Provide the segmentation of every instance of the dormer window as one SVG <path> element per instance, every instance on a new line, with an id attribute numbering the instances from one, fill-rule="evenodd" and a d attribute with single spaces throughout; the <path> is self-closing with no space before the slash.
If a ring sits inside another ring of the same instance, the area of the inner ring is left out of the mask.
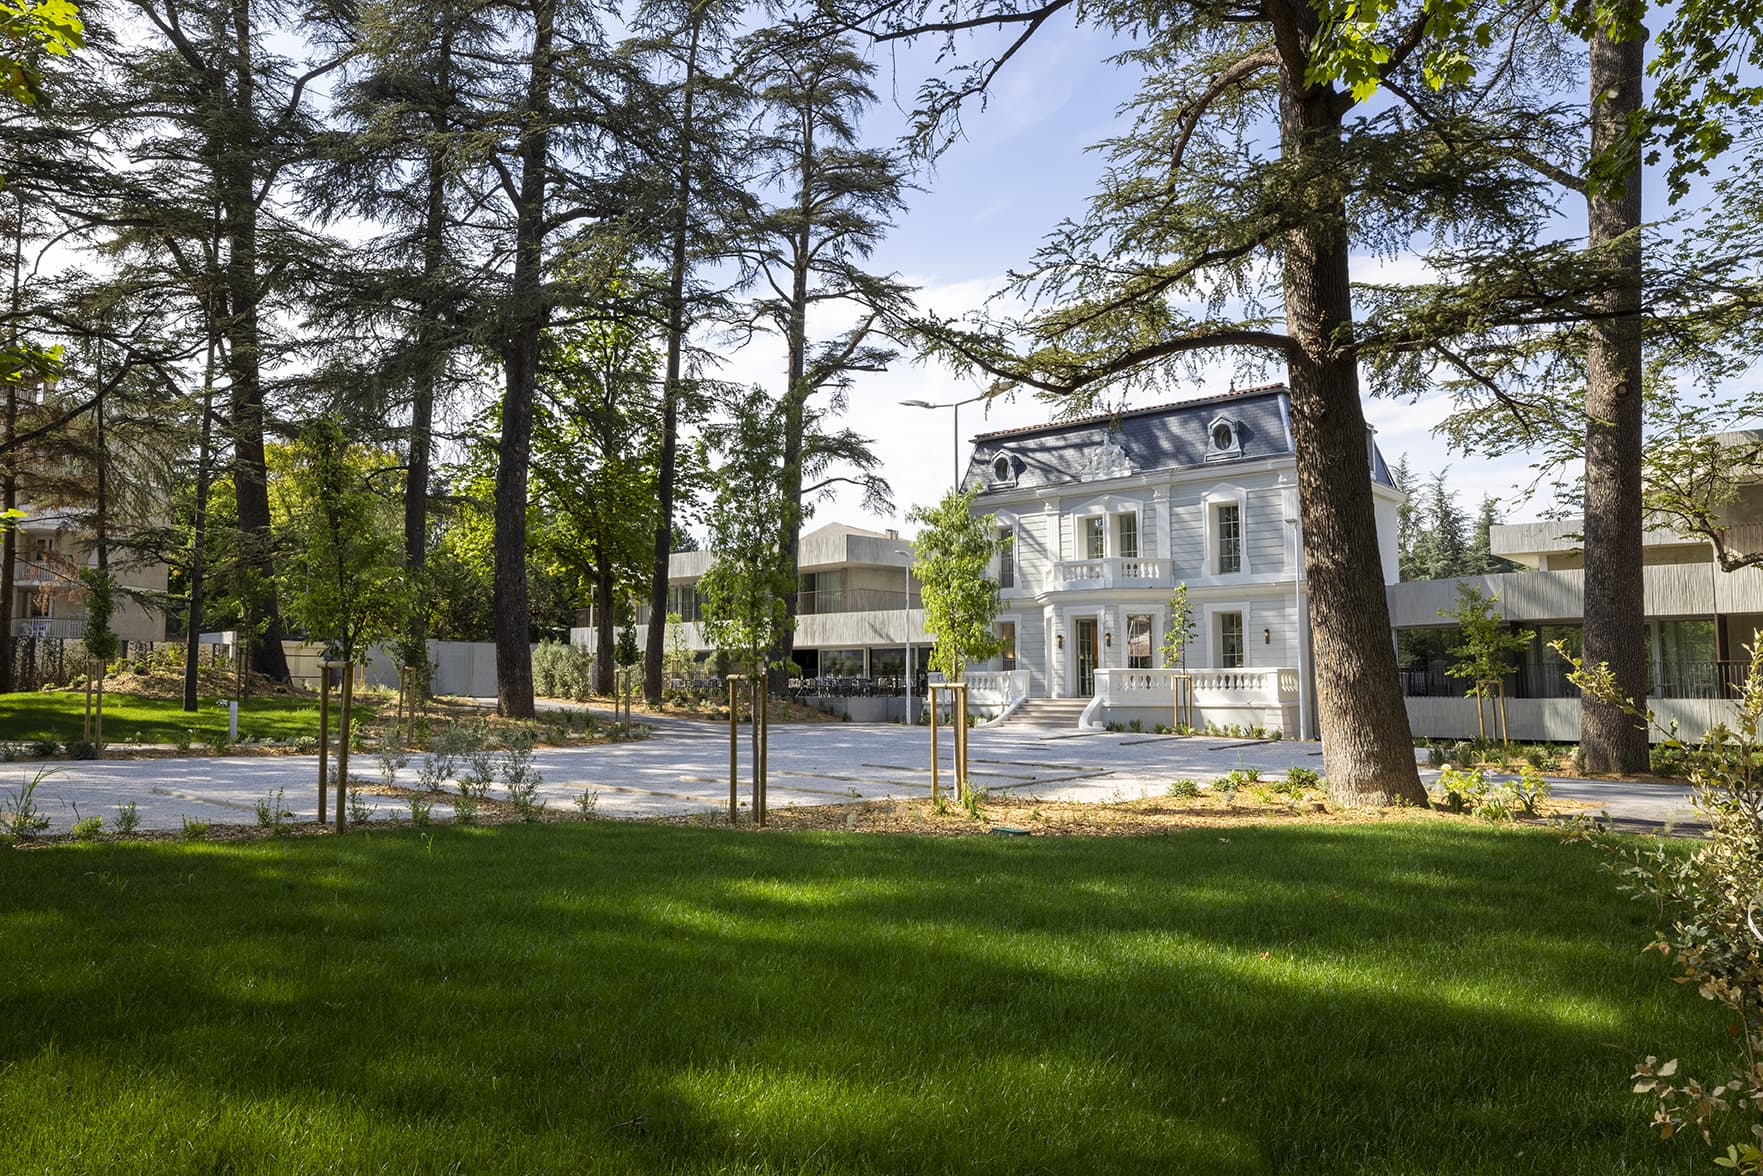
<path id="1" fill-rule="evenodd" d="M 991 480 L 994 484 L 1012 484 L 1015 480 L 1015 470 L 1010 457 L 1006 454 L 998 454 L 993 459 L 990 466 Z"/>
<path id="2" fill-rule="evenodd" d="M 1238 458 L 1242 457 L 1242 443 L 1240 422 L 1227 416 L 1218 416 L 1209 424 L 1205 460 L 1212 461 Z"/>

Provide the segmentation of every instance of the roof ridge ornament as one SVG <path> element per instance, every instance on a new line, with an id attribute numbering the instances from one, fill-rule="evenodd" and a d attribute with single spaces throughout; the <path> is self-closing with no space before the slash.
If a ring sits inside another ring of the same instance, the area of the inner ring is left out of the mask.
<path id="1" fill-rule="evenodd" d="M 1135 471 L 1130 457 L 1111 431 L 1090 453 L 1082 472 L 1083 479 L 1099 479 L 1130 476 Z"/>

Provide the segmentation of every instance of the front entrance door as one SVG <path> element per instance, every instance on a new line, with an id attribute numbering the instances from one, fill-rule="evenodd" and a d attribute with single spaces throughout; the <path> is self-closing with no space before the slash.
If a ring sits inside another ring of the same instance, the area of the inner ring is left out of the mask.
<path id="1" fill-rule="evenodd" d="M 1076 619 L 1076 632 L 1078 688 L 1079 696 L 1089 698 L 1095 694 L 1095 671 L 1097 667 L 1097 621 L 1093 618 Z"/>

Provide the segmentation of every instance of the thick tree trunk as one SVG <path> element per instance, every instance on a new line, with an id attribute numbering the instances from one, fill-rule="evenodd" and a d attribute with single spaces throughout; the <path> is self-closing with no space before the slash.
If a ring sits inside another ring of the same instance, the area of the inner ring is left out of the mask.
<path id="1" fill-rule="evenodd" d="M 520 152 L 521 172 L 508 332 L 502 347 L 505 383 L 494 509 L 495 539 L 494 566 L 495 624 L 499 713 L 510 718 L 532 718 L 535 714 L 531 658 L 530 609 L 526 562 L 527 469 L 530 461 L 533 404 L 546 310 L 542 293 L 542 252 L 549 164 L 549 133 L 553 80 L 554 0 L 542 0 L 535 6 L 535 32 L 525 114 L 527 125 Z"/>
<path id="2" fill-rule="evenodd" d="M 1341 142 L 1340 118 L 1330 88 L 1307 88 L 1289 57 L 1281 75 L 1281 150 L 1288 160 L 1303 161 L 1317 204 L 1307 223 L 1287 236 L 1284 255 L 1284 294 L 1288 329 L 1296 344 L 1289 362 L 1294 437 L 1320 720 L 1330 798 L 1350 806 L 1425 803 L 1398 674 L 1378 544 L 1367 431 L 1360 398 L 1352 334 L 1349 253 L 1344 194 L 1331 186 L 1328 158 Z"/>
<path id="3" fill-rule="evenodd" d="M 14 690 L 14 598 L 16 591 L 16 530 L 9 518 L 0 531 L 0 695 Z M 15 194 L 14 254 L 12 268 L 10 310 L 16 324 L 20 306 L 20 291 L 22 279 L 22 239 L 25 217 L 23 194 Z M 18 486 L 16 472 L 18 455 L 8 450 L 0 460 L 0 509 L 7 512 L 17 508 Z M 16 435 L 19 406 L 17 385 L 9 381 L 6 385 L 3 421 L 3 441 L 9 447 Z M 11 343 L 16 347 L 19 341 L 16 327 L 11 334 Z"/>
<path id="4" fill-rule="evenodd" d="M 1620 254 L 1622 281 L 1593 296 L 1593 310 L 1604 316 L 1591 323 L 1587 359 L 1584 543 L 1584 660 L 1587 665 L 1607 664 L 1622 695 L 1644 707 L 1647 677 L 1643 599 L 1641 446 L 1642 428 L 1641 251 L 1638 236 L 1642 214 L 1641 178 L 1638 158 L 1613 185 L 1587 188 L 1588 244 L 1591 249 L 1607 248 L 1632 233 Z M 1589 57 L 1593 158 L 1622 147 L 1631 117 L 1641 109 L 1644 39 L 1616 42 L 1600 29 L 1592 37 Z M 1648 769 L 1648 736 L 1640 722 L 1614 705 L 1587 697 L 1582 702 L 1581 743 L 1588 772 L 1631 773 Z"/>
<path id="5" fill-rule="evenodd" d="M 658 473 L 659 505 L 650 588 L 650 615 L 643 661 L 644 694 L 652 705 L 661 701 L 668 591 L 673 538 L 679 406 L 686 321 L 684 291 L 688 261 L 688 228 L 692 195 L 691 175 L 698 48 L 702 17 L 700 9 L 694 6 L 690 20 L 686 72 L 683 84 L 680 153 L 669 279 L 666 369 L 663 392 L 662 442 Z"/>
<path id="6" fill-rule="evenodd" d="M 210 454 L 210 418 L 212 413 L 214 345 L 211 337 L 209 348 L 200 426 L 188 598 L 182 708 L 187 714 L 198 711 L 199 645 L 204 606 L 205 554 Z"/>
<path id="7" fill-rule="evenodd" d="M 14 687 L 14 598 L 16 591 L 16 529 L 9 520 L 0 534 L 0 694 L 13 692 Z M 0 461 L 4 461 L 4 469 L 0 473 L 0 510 L 9 511 L 17 509 L 17 479 L 15 471 L 16 454 L 9 452 Z M 9 446 L 17 431 L 18 397 L 16 384 L 7 383 L 4 415 L 4 440 Z"/>
<path id="8" fill-rule="evenodd" d="M 236 510 L 245 563 L 255 572 L 248 612 L 263 625 L 261 633 L 250 633 L 253 669 L 273 681 L 288 682 L 289 671 L 282 643 L 284 631 L 275 584 L 264 440 L 264 402 L 260 375 L 261 345 L 259 318 L 260 278 L 256 267 L 257 221 L 251 128 L 256 79 L 251 51 L 251 20 L 248 0 L 234 0 L 233 13 L 236 54 L 234 81 L 238 91 L 231 98 L 229 141 L 222 145 L 216 170 L 220 200 L 225 212 L 228 252 L 225 273 L 230 313 L 225 324 L 228 341 L 226 364 L 231 384 L 230 402 Z"/>
<path id="9" fill-rule="evenodd" d="M 611 559 L 602 554 L 595 562 L 595 591 L 596 647 L 593 668 L 595 693 L 605 696 L 613 695 L 615 688 L 615 661 L 614 590 L 615 574 Z"/>
<path id="10" fill-rule="evenodd" d="M 422 350 L 421 367 L 413 388 L 404 509 L 405 571 L 415 596 L 405 627 L 407 654 L 426 656 L 426 610 L 428 599 L 424 577 L 428 539 L 429 488 L 433 442 L 433 411 L 446 355 L 442 343 L 442 301 L 436 289 L 445 259 L 447 172 L 440 146 L 430 145 L 427 162 L 427 183 L 423 251 L 423 305 L 419 339 Z M 435 84 L 443 95 L 450 86 L 451 30 L 443 28 L 440 37 Z M 438 109 L 430 113 L 431 129 L 438 140 L 448 129 L 445 114 Z"/>

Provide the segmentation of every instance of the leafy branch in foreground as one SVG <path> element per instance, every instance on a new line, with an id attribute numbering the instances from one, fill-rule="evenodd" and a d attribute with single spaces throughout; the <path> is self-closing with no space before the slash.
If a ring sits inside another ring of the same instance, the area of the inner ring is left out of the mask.
<path id="1" fill-rule="evenodd" d="M 1666 929 L 1655 932 L 1647 948 L 1674 960 L 1682 982 L 1737 1016 L 1741 1053 L 1726 1078 L 1712 1083 L 1679 1074 L 1677 1058 L 1662 1062 L 1654 1055 L 1636 1063 L 1633 1091 L 1655 1099 L 1653 1121 L 1663 1139 L 1690 1127 L 1715 1147 L 1715 1132 L 1744 1119 L 1751 1140 L 1729 1145 L 1714 1159 L 1718 1165 L 1753 1176 L 1763 1173 L 1763 934 L 1759 934 L 1758 909 L 1763 900 L 1763 678 L 1763 642 L 1754 649 L 1732 726 L 1715 725 L 1688 754 L 1692 806 L 1710 828 L 1695 853 L 1686 855 L 1657 840 L 1639 844 L 1582 822 L 1572 835 L 1605 851 L 1624 891 L 1652 903 Z M 1636 721 L 1663 733 L 1667 747 L 1683 749 L 1674 731 L 1660 726 L 1654 715 L 1618 693 L 1607 665 L 1586 666 L 1558 641 L 1551 646 L 1573 666 L 1568 677 L 1588 695 L 1596 695 Z"/>

